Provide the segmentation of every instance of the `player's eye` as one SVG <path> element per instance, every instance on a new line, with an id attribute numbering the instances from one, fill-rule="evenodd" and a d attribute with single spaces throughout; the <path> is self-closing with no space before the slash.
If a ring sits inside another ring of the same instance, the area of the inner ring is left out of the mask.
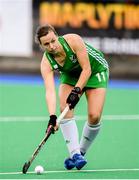
<path id="1" fill-rule="evenodd" d="M 55 41 L 55 39 L 54 39 L 50 42 L 54 43 Z"/>
<path id="2" fill-rule="evenodd" d="M 48 43 L 44 43 L 44 46 L 48 46 L 50 44 Z"/>

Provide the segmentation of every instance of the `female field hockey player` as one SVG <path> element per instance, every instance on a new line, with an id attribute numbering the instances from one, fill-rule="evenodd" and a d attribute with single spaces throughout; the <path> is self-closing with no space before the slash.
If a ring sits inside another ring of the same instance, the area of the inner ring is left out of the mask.
<path id="1" fill-rule="evenodd" d="M 54 70 L 59 70 L 60 74 L 60 79 L 61 83 L 59 87 L 60 109 L 62 113 L 67 103 L 70 109 L 65 118 L 61 121 L 60 126 L 63 135 L 66 142 L 69 153 L 69 157 L 64 161 L 64 165 L 67 170 L 71 169 L 75 167 L 79 170 L 84 166 L 87 162 L 84 156 L 98 134 L 101 126 L 100 121 L 101 116 L 104 104 L 108 79 L 108 65 L 102 53 L 83 41 L 83 40 L 79 35 L 75 34 L 67 34 L 59 37 L 54 28 L 50 25 L 46 25 L 42 26 L 38 26 L 35 37 L 38 43 L 44 51 L 41 63 L 41 73 L 44 80 L 46 91 L 46 100 L 50 117 L 47 128 L 53 126 L 55 131 L 57 128 L 56 103 L 56 96 L 54 80 Z M 80 98 L 84 92 L 87 100 L 88 117 L 87 121 L 84 125 L 81 140 L 79 144 L 79 138 L 78 131 L 75 120 L 74 115 L 74 109 Z"/>

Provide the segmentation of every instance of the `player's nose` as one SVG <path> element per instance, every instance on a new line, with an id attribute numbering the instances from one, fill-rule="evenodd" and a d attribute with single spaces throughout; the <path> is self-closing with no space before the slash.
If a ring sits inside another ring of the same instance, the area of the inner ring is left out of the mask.
<path id="1" fill-rule="evenodd" d="M 54 46 L 51 42 L 50 44 L 50 48 L 53 49 L 54 49 Z"/>

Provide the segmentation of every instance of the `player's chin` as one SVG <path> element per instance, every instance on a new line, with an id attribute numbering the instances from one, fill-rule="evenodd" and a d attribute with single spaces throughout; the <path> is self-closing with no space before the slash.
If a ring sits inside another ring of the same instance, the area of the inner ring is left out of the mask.
<path id="1" fill-rule="evenodd" d="M 54 55 L 58 53 L 56 52 L 58 51 L 52 50 L 50 51 L 49 52 L 49 53 Z"/>

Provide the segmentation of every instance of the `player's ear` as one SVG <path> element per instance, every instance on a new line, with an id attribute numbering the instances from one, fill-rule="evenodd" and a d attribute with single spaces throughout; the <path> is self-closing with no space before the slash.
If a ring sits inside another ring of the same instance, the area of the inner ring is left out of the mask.
<path id="1" fill-rule="evenodd" d="M 40 43 L 39 47 L 42 52 L 46 51 Z"/>

